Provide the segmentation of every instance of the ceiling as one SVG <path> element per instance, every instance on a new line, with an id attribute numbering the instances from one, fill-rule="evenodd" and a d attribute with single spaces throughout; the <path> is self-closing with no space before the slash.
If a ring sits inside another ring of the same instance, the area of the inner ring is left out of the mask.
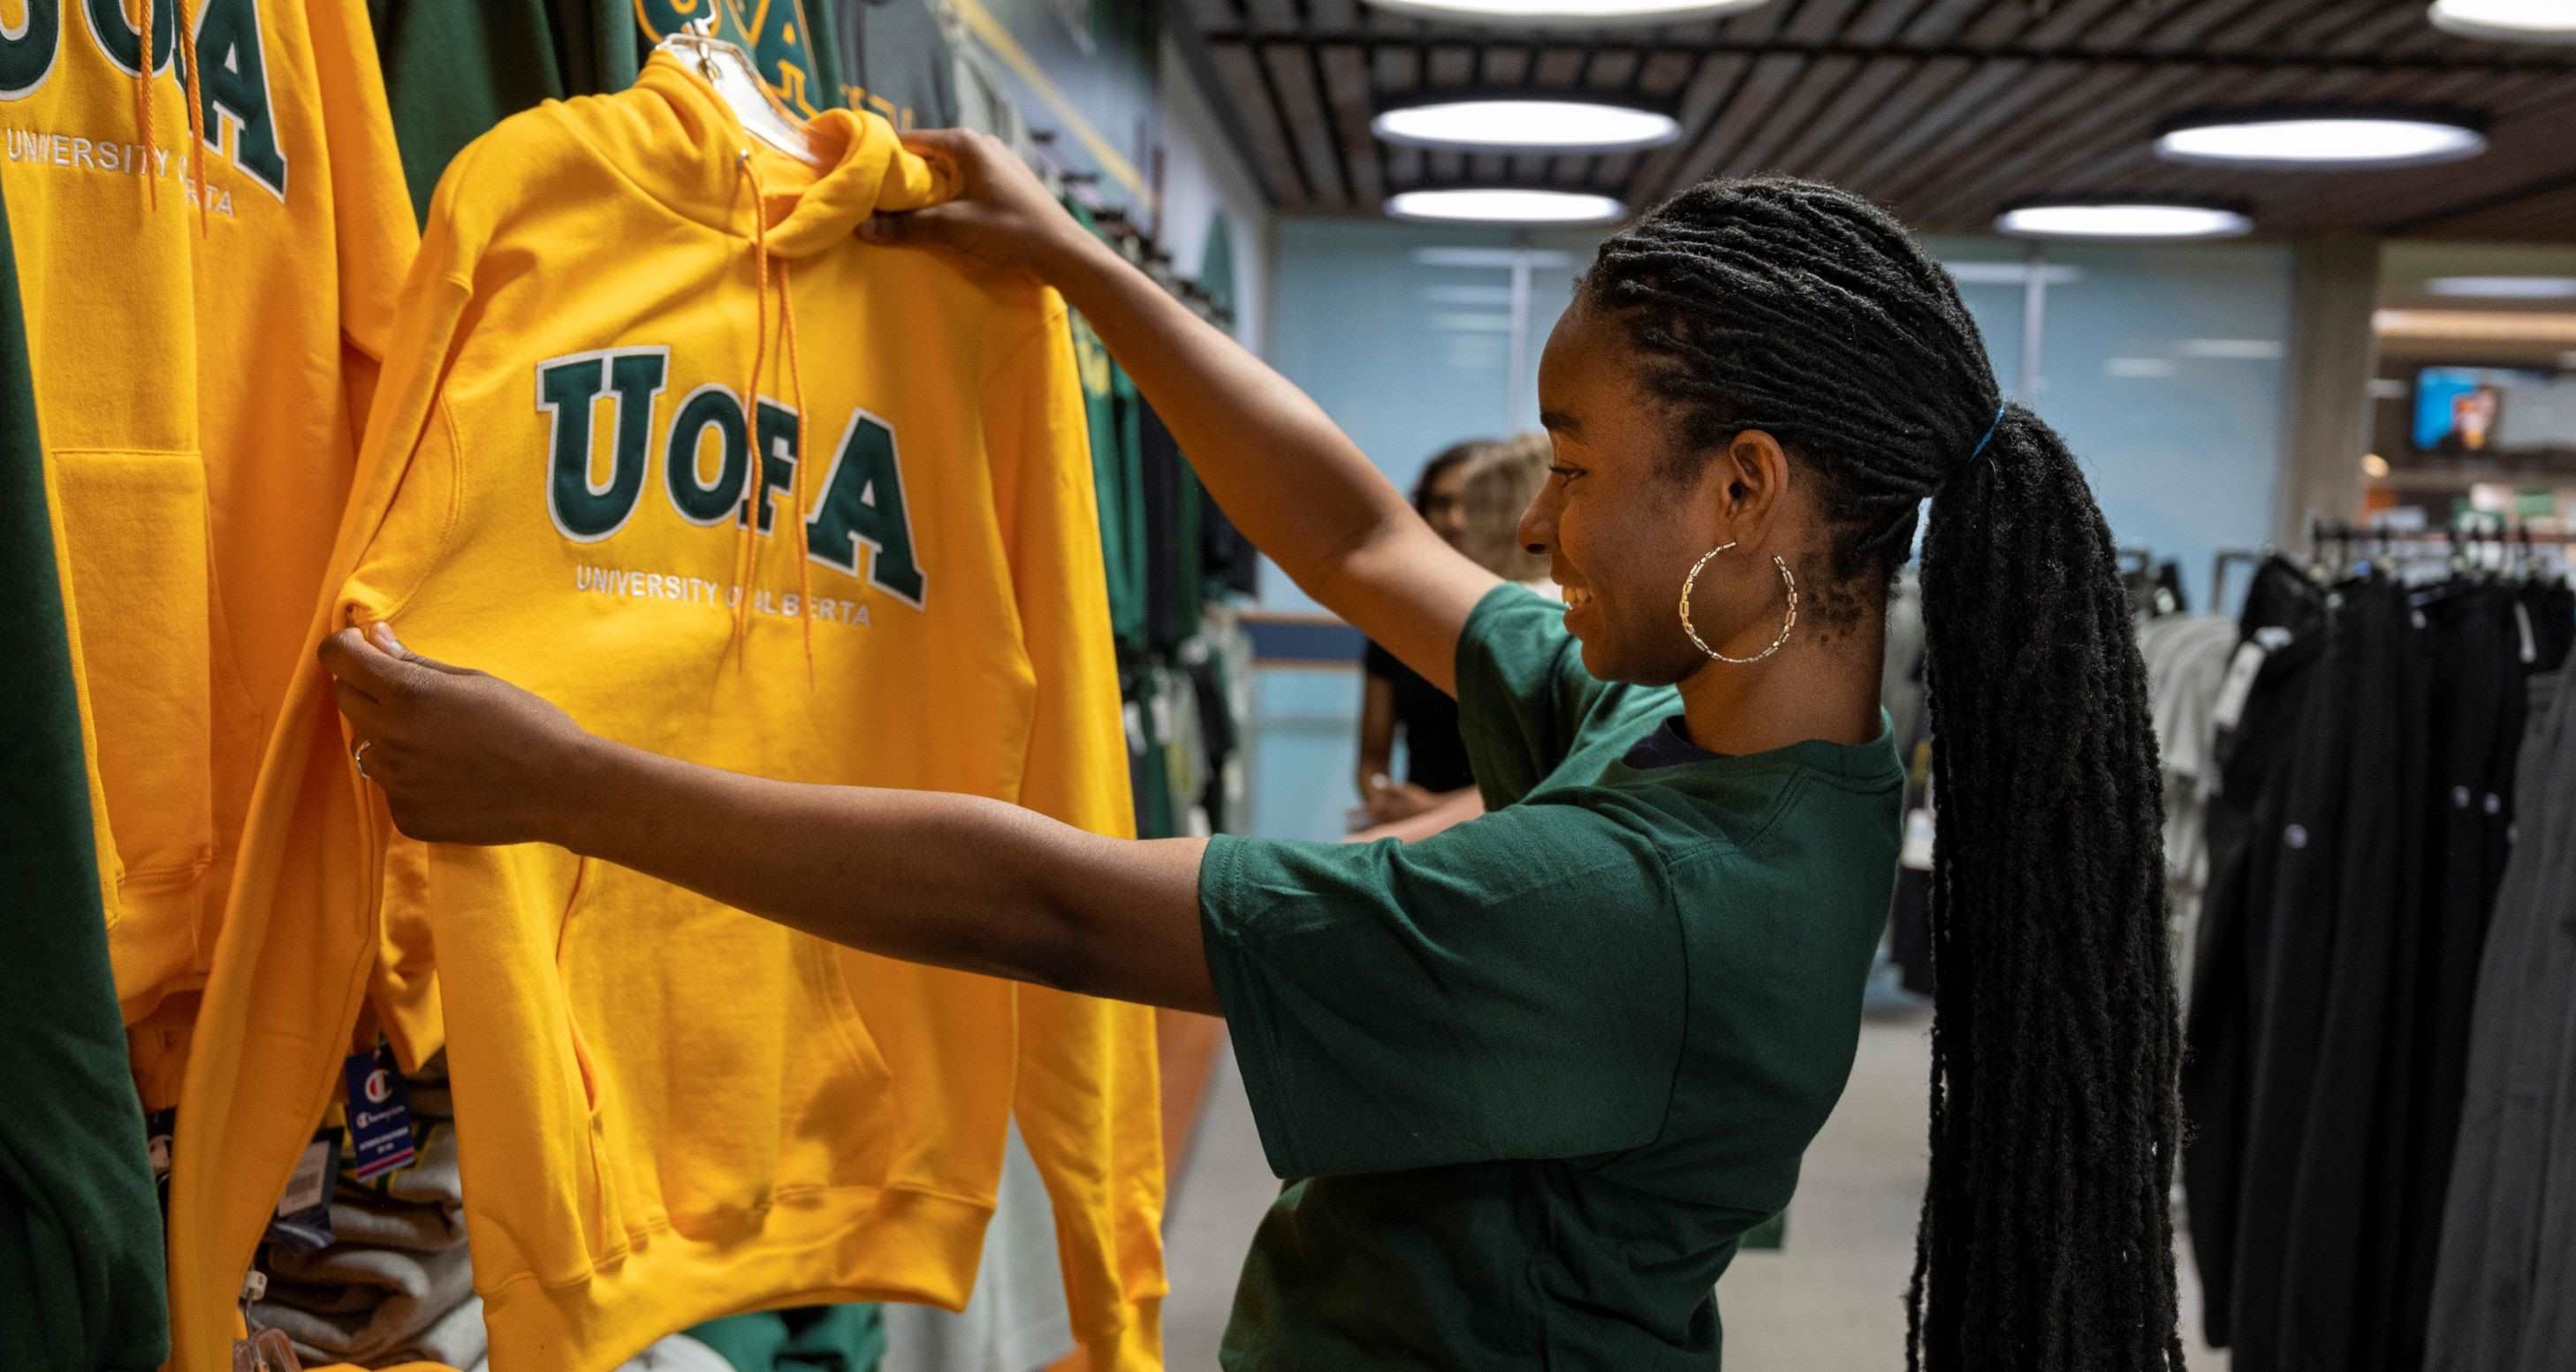
<path id="1" fill-rule="evenodd" d="M 2429 26 L 2421 0 L 1783 0 L 1728 19 L 1636 28 L 1484 27 L 1395 16 L 1356 0 L 1175 0 L 1176 16 L 1232 130 L 1276 206 L 1286 213 L 1377 216 L 1386 194 L 1423 185 L 1506 184 L 1602 191 L 1641 206 L 1708 175 L 1777 171 L 1832 181 L 1886 204 L 1920 231 L 1985 231 L 2006 202 L 2033 194 L 2145 193 L 2231 200 L 2254 212 L 2260 233 L 2278 237 L 2342 231 L 2491 241 L 2576 242 L 2576 48 L 2457 39 Z M 2325 173 L 2223 171 L 2162 163 L 2149 146 L 2160 119 L 2198 106 L 2342 101 L 2446 107 L 2485 114 L 2492 146 L 2478 159 L 2431 168 Z M 1502 87 L 1616 97 L 1674 112 L 1685 133 L 1659 150 L 1603 155 L 1475 155 L 1381 145 L 1368 128 L 1378 108 L 1408 96 Z"/>

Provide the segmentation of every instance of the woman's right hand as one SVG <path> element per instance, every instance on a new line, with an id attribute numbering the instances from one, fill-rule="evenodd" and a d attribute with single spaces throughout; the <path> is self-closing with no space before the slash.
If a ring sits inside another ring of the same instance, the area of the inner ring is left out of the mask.
<path id="1" fill-rule="evenodd" d="M 950 164 L 959 186 L 954 199 L 915 212 L 873 215 L 857 229 L 859 238 L 876 244 L 932 247 L 997 267 L 1024 271 L 1054 281 L 1080 252 L 1098 244 L 1046 190 L 1033 172 L 1002 142 L 984 133 L 962 130 L 920 130 L 902 134 L 906 147 L 926 157 Z"/>

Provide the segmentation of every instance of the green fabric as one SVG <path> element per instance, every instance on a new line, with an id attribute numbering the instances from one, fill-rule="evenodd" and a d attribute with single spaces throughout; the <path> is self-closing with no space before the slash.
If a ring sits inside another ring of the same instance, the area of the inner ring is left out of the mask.
<path id="1" fill-rule="evenodd" d="M 502 119 L 551 98 L 621 91 L 634 82 L 659 35 L 675 31 L 687 18 L 668 0 L 369 0 L 406 185 L 424 225 L 436 183 L 455 154 Z M 745 46 L 765 78 L 802 113 L 846 104 L 828 6 L 806 0 L 712 0 L 720 17 L 717 35 Z M 763 32 L 747 43 L 742 21 L 757 13 Z M 821 17 L 820 27 L 803 22 L 808 9 Z"/>
<path id="2" fill-rule="evenodd" d="M 1140 648 L 1146 638 L 1148 546 L 1141 450 L 1140 395 L 1086 321 L 1074 314 L 1071 324 L 1085 406 L 1114 639 L 1125 648 Z M 1086 229 L 1097 229 L 1087 210 L 1068 201 L 1066 206 Z"/>
<path id="3" fill-rule="evenodd" d="M 1163 668 L 1156 666 L 1142 669 L 1136 676 L 1135 694 L 1125 708 L 1129 713 L 1130 778 L 1134 802 L 1137 837 L 1150 839 L 1180 836 L 1167 752 L 1168 741 L 1158 727 L 1155 703 L 1163 696 Z"/>
<path id="4" fill-rule="evenodd" d="M 69 641 L 49 519 L 37 416 L 10 238 L 0 214 L 0 560 L 0 585 L 0 658 L 8 661 L 12 715 L 0 738 L 0 990 L 0 1365 L 53 1372 L 153 1369 L 167 1357 L 169 1344 L 161 1217 L 109 959 Z"/>
<path id="5" fill-rule="evenodd" d="M 1843 1089 L 1857 1042 L 1863 985 L 1890 904 L 1903 777 L 1890 739 L 1859 747 L 1811 741 L 1761 755 L 1721 758 L 1688 744 L 1672 689 L 1606 685 L 1586 675 L 1557 605 L 1507 585 L 1473 611 L 1457 651 L 1462 730 L 1491 814 L 1410 846 L 1212 839 L 1200 874 L 1204 942 L 1267 1157 L 1288 1185 L 1256 1233 L 1223 1346 L 1228 1369 L 1533 1367 L 1708 1372 L 1722 1345 L 1713 1287 L 1747 1231 L 1788 1204 L 1801 1156 Z"/>
<path id="6" fill-rule="evenodd" d="M 713 1349 L 739 1372 L 871 1372 L 883 1357 L 886 1345 L 882 1317 L 873 1304 L 801 1308 L 731 1317 L 696 1326 L 684 1332 Z"/>

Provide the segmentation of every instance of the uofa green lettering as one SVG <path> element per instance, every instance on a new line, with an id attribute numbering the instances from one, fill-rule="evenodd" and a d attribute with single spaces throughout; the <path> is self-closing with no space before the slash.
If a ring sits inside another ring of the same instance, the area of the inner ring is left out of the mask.
<path id="1" fill-rule="evenodd" d="M 666 441 L 667 486 L 675 508 L 685 520 L 698 525 L 714 525 L 739 512 L 748 475 L 749 449 L 739 397 L 722 384 L 710 384 L 693 391 L 682 403 Z M 706 428 L 715 427 L 720 437 L 719 472 L 711 485 L 700 482 L 700 446 Z"/>
<path id="2" fill-rule="evenodd" d="M 61 0 L 25 0 L 19 30 L 13 34 L 0 27 L 0 99 L 15 100 L 33 93 L 52 71 L 60 52 L 62 20 Z"/>
<path id="3" fill-rule="evenodd" d="M 234 147 L 230 155 L 235 165 L 283 201 L 287 190 L 287 162 L 278 143 L 264 61 L 260 22 L 255 0 L 207 0 L 200 11 L 194 52 L 204 103 L 202 119 L 210 147 L 222 152 L 221 128 L 228 123 L 234 128 Z M 102 2 L 113 8 L 119 0 L 90 0 L 94 8 Z"/>
<path id="4" fill-rule="evenodd" d="M 807 549 L 814 559 L 857 576 L 859 543 L 872 549 L 868 581 L 918 608 L 924 604 L 925 576 L 917 564 L 893 430 L 882 421 L 863 410 L 853 414 L 825 481 L 823 495 L 807 526 Z"/>
<path id="5" fill-rule="evenodd" d="M 85 0 L 85 12 L 97 43 L 114 64 L 131 75 L 140 72 L 141 37 L 127 16 L 128 6 L 121 0 Z M 178 26 L 176 0 L 153 0 L 150 6 L 152 34 L 152 71 L 168 71 Z"/>
<path id="6" fill-rule="evenodd" d="M 771 533 L 775 510 L 773 496 L 789 489 L 799 457 L 797 416 L 795 411 L 764 399 L 759 402 L 757 417 L 761 475 L 753 494 L 757 504 L 759 533 Z"/>
<path id="7" fill-rule="evenodd" d="M 550 418 L 549 508 L 558 529 L 577 542 L 596 542 L 616 532 L 634 512 L 649 466 L 653 400 L 663 387 L 667 373 L 668 349 L 652 347 L 573 355 L 539 364 L 537 404 Z M 590 476 L 594 401 L 605 392 L 613 393 L 615 424 L 611 472 L 606 486 L 594 486 Z"/>

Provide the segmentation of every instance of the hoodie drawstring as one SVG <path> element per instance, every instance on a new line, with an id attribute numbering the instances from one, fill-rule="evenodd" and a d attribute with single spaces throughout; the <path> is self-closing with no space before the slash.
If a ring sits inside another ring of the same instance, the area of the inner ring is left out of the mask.
<path id="1" fill-rule="evenodd" d="M 746 656 L 752 576 L 758 571 L 758 516 L 766 494 L 766 455 L 758 430 L 758 384 L 766 360 L 770 333 L 767 314 L 770 260 L 766 244 L 766 213 L 763 189 L 748 149 L 738 152 L 737 172 L 751 190 L 756 298 L 756 331 L 751 374 L 742 396 L 749 452 L 747 505 L 736 555 L 735 644 L 744 650 L 737 658 L 738 669 Z M 805 400 L 802 386 L 788 261 L 778 262 L 782 331 L 796 425 L 795 449 L 790 468 L 790 491 L 795 516 L 790 538 L 801 545 L 805 535 L 804 468 L 807 462 Z M 804 548 L 794 549 L 799 575 L 799 617 L 810 681 L 814 669 L 811 608 L 811 579 Z"/>
<path id="2" fill-rule="evenodd" d="M 210 196 L 204 166 L 203 98 L 197 63 L 188 46 L 194 31 L 194 0 L 176 0 L 172 59 L 183 76 L 187 122 L 190 134 L 187 164 L 194 184 L 202 238 L 210 235 Z M 150 206 L 157 211 L 159 174 L 157 137 L 153 117 L 156 65 L 153 52 L 155 19 L 160 0 L 132 0 L 139 5 L 136 108 L 142 158 L 142 171 Z M 120 13 L 131 17 L 125 0 L 120 0 Z"/>
<path id="3" fill-rule="evenodd" d="M 799 614 L 810 686 L 814 676 L 811 572 L 807 546 L 807 507 L 802 492 L 805 471 L 813 456 L 807 445 L 807 407 L 801 379 L 801 365 L 787 262 L 780 263 L 780 295 L 785 352 L 789 370 L 791 398 L 796 410 L 796 444 L 797 458 L 791 470 L 791 495 L 796 519 L 792 545 L 799 574 Z"/>
<path id="4" fill-rule="evenodd" d="M 177 0 L 177 31 L 174 37 L 174 56 L 183 72 L 190 141 L 190 161 L 196 186 L 201 238 L 210 235 L 210 196 L 205 174 L 204 153 L 206 140 L 203 119 L 203 103 L 198 64 L 189 45 L 194 31 L 194 0 Z"/>
<path id="5" fill-rule="evenodd" d="M 144 172 L 150 208 L 158 210 L 157 141 L 152 113 L 155 64 L 153 60 L 153 19 L 157 0 L 135 0 L 141 7 L 136 84 L 136 117 L 140 132 Z M 130 20 L 132 16 L 129 4 L 120 3 L 120 13 Z"/>

